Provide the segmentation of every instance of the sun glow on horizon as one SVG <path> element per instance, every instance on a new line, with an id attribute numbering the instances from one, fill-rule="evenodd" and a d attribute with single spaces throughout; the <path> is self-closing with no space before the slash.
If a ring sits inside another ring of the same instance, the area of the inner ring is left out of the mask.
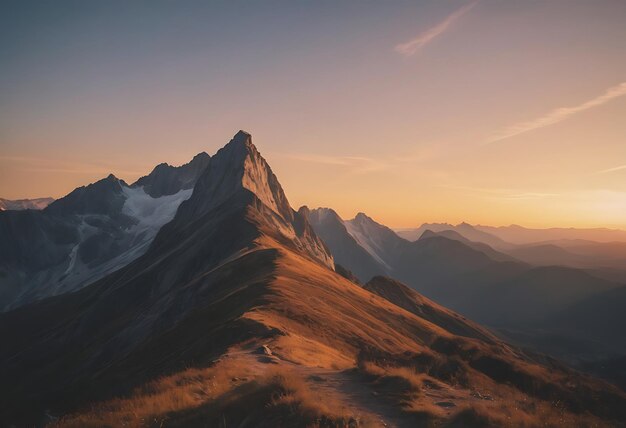
<path id="1" fill-rule="evenodd" d="M 451 3 L 428 1 L 405 5 L 351 3 L 316 5 L 286 3 L 271 14 L 262 5 L 250 5 L 246 15 L 230 4 L 184 9 L 162 2 L 151 8 L 114 2 L 102 4 L 97 14 L 87 3 L 76 7 L 70 17 L 42 4 L 40 14 L 17 2 L 1 17 L 0 60 L 4 67 L 0 82 L 0 198 L 59 197 L 111 173 L 131 183 L 163 161 L 178 166 L 202 151 L 212 154 L 242 128 L 251 131 L 256 145 L 275 171 L 292 205 L 328 206 L 348 218 L 361 211 L 392 227 L 413 227 L 425 222 L 436 222 L 543 227 L 609 227 L 626 229 L 626 58 L 624 54 L 626 2 L 610 2 L 603 6 L 557 0 L 539 3 L 455 0 Z"/>

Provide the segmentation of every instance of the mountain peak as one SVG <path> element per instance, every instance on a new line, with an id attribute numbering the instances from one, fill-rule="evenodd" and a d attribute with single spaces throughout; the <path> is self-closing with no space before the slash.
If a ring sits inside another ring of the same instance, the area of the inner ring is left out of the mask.
<path id="1" fill-rule="evenodd" d="M 296 213 L 291 207 L 279 182 L 269 165 L 252 143 L 251 134 L 239 130 L 231 140 L 212 157 L 195 187 L 191 198 L 182 204 L 175 219 L 178 225 L 185 225 L 202 218 L 208 213 L 215 210 L 246 210 L 248 217 L 257 217 L 255 221 L 264 223 L 260 226 L 265 232 L 274 233 L 282 240 L 286 238 L 304 251 L 328 266 L 333 267 L 332 258 L 312 231 L 304 213 Z"/>
<path id="2" fill-rule="evenodd" d="M 110 173 L 107 177 L 85 186 L 81 186 L 62 198 L 56 200 L 46 207 L 45 210 L 51 213 L 62 214 L 108 214 L 119 211 L 124 202 L 123 189 L 127 184 Z"/>
<path id="3" fill-rule="evenodd" d="M 235 135 L 233 138 L 234 141 L 240 141 L 244 142 L 248 144 L 251 144 L 252 136 L 251 134 L 245 131 L 241 130 L 239 130 Z"/>
<path id="4" fill-rule="evenodd" d="M 242 188 L 254 194 L 258 199 L 275 212 L 282 216 L 286 221 L 293 221 L 293 212 L 281 186 L 269 165 L 252 142 L 252 135 L 240 129 L 234 136 L 228 144 L 218 151 L 212 159 L 202 181 L 204 192 L 211 188 L 210 192 L 216 200 L 208 202 L 213 205 L 224 197 L 228 198 L 235 191 Z"/>
<path id="5" fill-rule="evenodd" d="M 207 167 L 210 157 L 206 152 L 201 152 L 194 156 L 192 160 L 187 163 L 180 166 L 173 166 L 164 162 L 157 165 L 149 174 L 138 179 L 131 187 L 142 187 L 146 193 L 154 198 L 175 194 L 182 190 L 191 189 Z"/>
<path id="6" fill-rule="evenodd" d="M 355 221 L 360 222 L 373 222 L 373 219 L 364 213 L 362 212 L 358 212 L 360 213 L 357 213 L 354 219 Z"/>
<path id="7" fill-rule="evenodd" d="M 432 237 L 439 236 L 437 233 L 429 229 L 426 229 L 421 235 L 418 239 L 419 240 L 427 239 Z"/>
<path id="8" fill-rule="evenodd" d="M 201 152 L 195 155 L 189 163 L 194 163 L 207 161 L 210 157 L 210 155 L 204 151 Z"/>
<path id="9" fill-rule="evenodd" d="M 233 137 L 230 141 L 224 148 L 230 146 L 239 147 L 245 150 L 254 152 L 258 152 L 258 151 L 252 142 L 252 135 L 244 130 L 239 130 Z"/>
<path id="10" fill-rule="evenodd" d="M 309 216 L 317 223 L 324 221 L 328 219 L 333 219 L 338 222 L 343 223 L 343 221 L 337 213 L 333 209 L 324 207 L 319 207 L 309 211 Z"/>

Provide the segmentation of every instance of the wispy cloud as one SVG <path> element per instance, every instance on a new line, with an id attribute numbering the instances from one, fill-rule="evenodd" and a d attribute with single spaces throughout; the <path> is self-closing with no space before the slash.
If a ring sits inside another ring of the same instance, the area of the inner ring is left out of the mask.
<path id="1" fill-rule="evenodd" d="M 615 172 L 623 170 L 626 170 L 626 164 L 625 164 L 623 165 L 622 165 L 610 168 L 603 170 L 598 171 L 594 174 L 603 174 Z"/>
<path id="2" fill-rule="evenodd" d="M 534 120 L 519 123 L 508 127 L 492 136 L 486 143 L 492 143 L 516 136 L 521 134 L 552 125 L 567 119 L 574 115 L 590 109 L 604 104 L 616 98 L 626 95 L 626 81 L 609 89 L 602 94 L 592 99 L 577 106 L 571 107 L 564 107 L 555 109 L 543 116 Z"/>
<path id="3" fill-rule="evenodd" d="M 394 49 L 397 53 L 408 57 L 414 55 L 415 53 L 434 39 L 443 33 L 453 24 L 477 4 L 477 0 L 458 9 L 448 16 L 441 22 L 435 26 L 423 32 L 413 39 L 407 42 L 401 43 L 395 46 Z"/>
<path id="4" fill-rule="evenodd" d="M 368 173 L 387 169 L 391 166 L 388 162 L 381 160 L 374 159 L 366 157 L 348 156 L 329 156 L 310 154 L 288 154 L 286 156 L 292 159 L 312 163 L 339 166 L 353 173 Z"/>
<path id="5" fill-rule="evenodd" d="M 502 199 L 515 200 L 524 200 L 541 199 L 559 196 L 559 193 L 531 192 L 525 192 L 521 193 L 516 193 L 507 195 L 502 197 Z"/>
<path id="6" fill-rule="evenodd" d="M 491 199 L 514 200 L 522 200 L 541 199 L 555 197 L 560 195 L 560 193 L 534 192 L 533 191 L 521 192 L 517 189 L 499 188 L 492 188 L 450 185 L 444 184 L 437 187 L 464 191 L 478 194 Z"/>
<path id="7" fill-rule="evenodd" d="M 439 144 L 427 143 L 414 148 L 408 151 L 400 153 L 391 153 L 375 157 L 359 156 L 341 156 L 307 153 L 273 153 L 274 156 L 284 157 L 292 160 L 336 167 L 353 174 L 365 174 L 377 172 L 385 170 L 392 170 L 399 172 L 418 164 L 423 164 L 432 160 L 449 152 Z"/>

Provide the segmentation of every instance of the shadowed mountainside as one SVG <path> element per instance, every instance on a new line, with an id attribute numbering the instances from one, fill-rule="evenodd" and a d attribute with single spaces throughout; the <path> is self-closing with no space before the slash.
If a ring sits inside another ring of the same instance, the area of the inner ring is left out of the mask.
<path id="1" fill-rule="evenodd" d="M 411 242 L 396 235 L 389 229 L 363 214 L 359 214 L 355 220 L 346 221 L 348 234 L 336 232 L 328 246 L 334 252 L 339 236 L 345 243 L 351 235 L 360 246 L 378 260 L 384 261 L 385 275 L 399 279 L 424 295 L 476 321 L 498 329 L 516 343 L 562 358 L 581 367 L 587 362 L 615 358 L 626 353 L 626 344 L 618 332 L 619 317 L 588 314 L 584 327 L 574 321 L 574 311 L 582 314 L 587 307 L 603 313 L 602 305 L 606 305 L 606 314 L 614 314 L 614 307 L 624 307 L 626 302 L 618 292 L 613 297 L 617 300 L 613 305 L 600 296 L 623 287 L 621 271 L 579 269 L 560 266 L 535 266 L 517 260 L 508 255 L 523 247 L 508 245 L 505 253 L 495 250 L 483 242 L 473 242 L 457 230 L 476 231 L 470 225 L 462 224 L 450 230 L 450 225 L 435 225 L 440 231 L 424 230 L 418 240 Z M 598 251 L 599 245 L 606 254 L 614 254 L 622 249 L 619 243 L 593 245 L 588 242 L 574 241 L 567 245 L 587 249 L 579 251 Z M 369 266 L 344 256 L 339 263 L 350 271 L 363 270 Z M 368 261 L 381 271 L 384 266 Z M 479 231 L 477 237 L 482 239 L 485 233 Z M 612 325 L 607 321 L 609 317 L 617 323 Z M 360 277 L 361 282 L 367 282 L 369 278 Z"/>
<path id="2" fill-rule="evenodd" d="M 303 210 L 316 233 L 326 244 L 331 250 L 334 258 L 336 262 L 343 266 L 349 267 L 350 271 L 356 275 L 361 282 L 365 282 L 374 276 L 387 273 L 387 269 L 383 262 L 378 260 L 362 247 L 348 231 L 343 221 L 334 210 L 326 208 L 320 208 L 312 210 L 305 209 Z"/>
<path id="3" fill-rule="evenodd" d="M 193 185 L 208 164 L 209 155 L 201 153 L 188 163 L 179 167 L 162 164 L 130 186 L 112 175 L 86 186 L 79 187 L 66 196 L 55 201 L 41 211 L 12 211 L 0 212 L 0 310 L 7 310 L 46 297 L 73 291 L 118 269 L 141 255 L 147 248 L 161 226 L 172 219 L 180 203 L 191 195 Z"/>

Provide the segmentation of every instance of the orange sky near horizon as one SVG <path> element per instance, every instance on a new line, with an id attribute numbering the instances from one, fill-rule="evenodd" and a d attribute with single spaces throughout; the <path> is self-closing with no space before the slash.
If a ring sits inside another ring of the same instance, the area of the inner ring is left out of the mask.
<path id="1" fill-rule="evenodd" d="M 148 10 L 118 2 L 98 6 L 97 14 L 86 4 L 67 13 L 15 9 L 0 17 L 0 61 L 5 71 L 0 82 L 0 198 L 61 197 L 74 188 L 101 179 L 111 172 L 131 183 L 159 163 L 182 164 L 201 151 L 212 154 L 240 129 L 246 130 L 277 175 L 292 205 L 327 206 L 349 219 L 360 211 L 391 227 L 413 227 L 425 222 L 438 222 L 501 225 L 626 228 L 626 3 L 617 1 L 477 2 L 453 1 L 379 5 L 282 5 L 275 14 L 253 5 L 244 13 L 225 5 L 206 9 L 180 8 L 166 2 Z"/>

